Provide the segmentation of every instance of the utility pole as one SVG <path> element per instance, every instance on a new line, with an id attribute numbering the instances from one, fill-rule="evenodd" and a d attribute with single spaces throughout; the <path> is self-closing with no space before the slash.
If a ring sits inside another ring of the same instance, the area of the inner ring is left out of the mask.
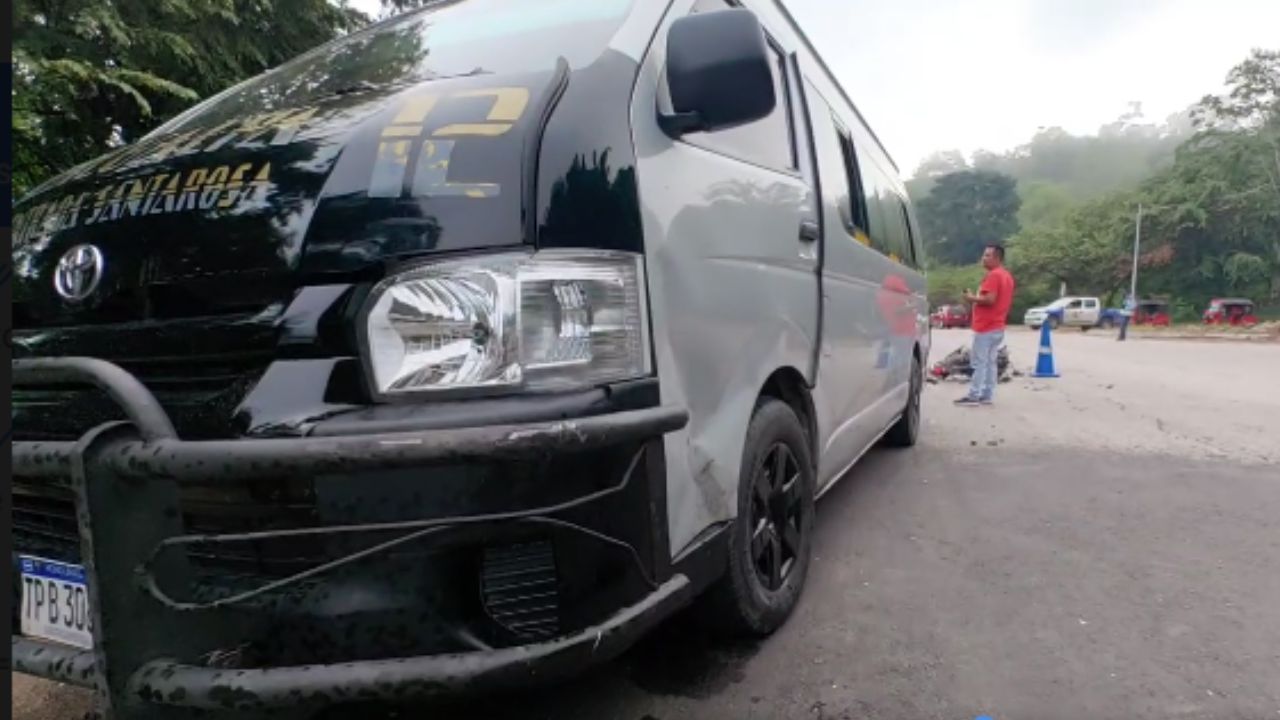
<path id="1" fill-rule="evenodd" d="M 1136 288 L 1137 282 L 1138 264 L 1141 235 L 1141 226 L 1143 214 L 1143 205 L 1139 203 L 1136 216 L 1132 268 L 1131 275 L 1130 296 L 1135 303 L 1137 300 Z"/>

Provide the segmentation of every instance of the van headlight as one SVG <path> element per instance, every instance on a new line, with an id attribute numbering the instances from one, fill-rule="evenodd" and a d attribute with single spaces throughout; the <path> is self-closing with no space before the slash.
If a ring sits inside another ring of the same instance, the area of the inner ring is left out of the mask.
<path id="1" fill-rule="evenodd" d="M 568 389 L 644 376 L 650 373 L 643 264 L 639 254 L 603 251 L 547 251 L 529 255 L 502 255 L 426 264 L 406 270 L 384 280 L 372 290 L 362 328 L 363 349 L 375 392 L 381 395 L 447 390 Z"/>

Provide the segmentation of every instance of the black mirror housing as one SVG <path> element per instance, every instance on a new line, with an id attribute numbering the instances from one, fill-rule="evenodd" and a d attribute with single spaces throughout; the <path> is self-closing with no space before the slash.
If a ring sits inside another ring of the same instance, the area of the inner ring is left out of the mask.
<path id="1" fill-rule="evenodd" d="M 777 104 L 771 66 L 771 57 L 762 27 L 753 13 L 744 9 L 731 9 L 688 16 L 675 21 L 670 28 L 667 41 L 667 79 L 674 115 L 662 117 L 664 127 L 675 135 L 697 130 L 717 130 L 754 121 L 770 115 Z"/>

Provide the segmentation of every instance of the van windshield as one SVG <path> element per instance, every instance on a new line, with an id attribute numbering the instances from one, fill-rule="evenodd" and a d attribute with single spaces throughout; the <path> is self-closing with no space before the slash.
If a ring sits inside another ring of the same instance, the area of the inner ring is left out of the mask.
<path id="1" fill-rule="evenodd" d="M 240 85 L 183 114 L 153 133 L 169 133 L 197 121 L 202 126 L 243 115 L 300 107 L 327 96 L 389 86 L 405 86 L 427 80 L 466 75 L 534 72 L 551 68 L 562 55 L 572 68 L 587 65 L 603 52 L 633 2 L 627 0 L 444 0 L 320 47 Z"/>

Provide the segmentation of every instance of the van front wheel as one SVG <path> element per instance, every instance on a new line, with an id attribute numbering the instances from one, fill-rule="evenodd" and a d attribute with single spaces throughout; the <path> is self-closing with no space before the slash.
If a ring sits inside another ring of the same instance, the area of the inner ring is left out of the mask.
<path id="1" fill-rule="evenodd" d="M 727 573 L 707 593 L 708 618 L 733 635 L 766 636 L 782 625 L 799 600 L 810 561 L 815 508 L 814 499 L 814 469 L 805 433 L 793 409 L 777 399 L 765 398 L 758 402 L 748 428 L 738 491 L 738 514 L 730 531 Z"/>

